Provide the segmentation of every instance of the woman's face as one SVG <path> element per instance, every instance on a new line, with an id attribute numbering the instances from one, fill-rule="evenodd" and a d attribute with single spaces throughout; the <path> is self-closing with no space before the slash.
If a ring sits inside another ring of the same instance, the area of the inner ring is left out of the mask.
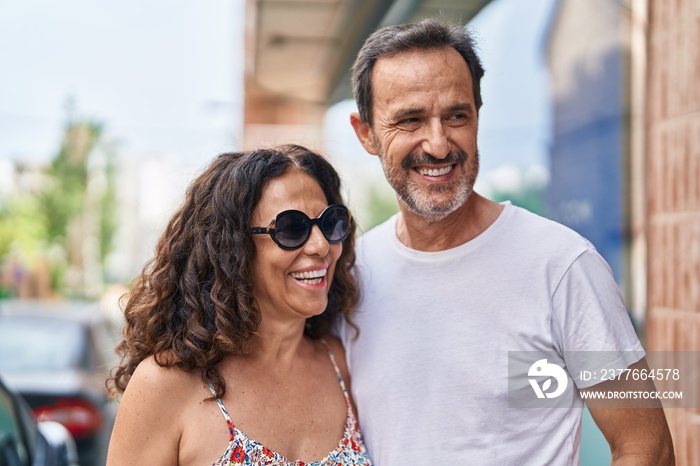
<path id="1" fill-rule="evenodd" d="M 296 321 L 320 314 L 326 309 L 328 292 L 332 282 L 335 265 L 342 251 L 342 243 L 330 245 L 317 226 L 313 226 L 308 242 L 296 250 L 284 250 L 277 245 L 269 235 L 253 235 L 256 249 L 256 255 L 253 265 L 253 293 L 260 310 L 263 320 L 274 318 L 281 321 Z M 305 213 L 309 218 L 317 218 L 329 204 L 320 186 L 311 176 L 296 168 L 288 169 L 283 175 L 269 181 L 252 216 L 251 225 L 267 227 L 278 213 L 288 210 L 298 210 Z"/>

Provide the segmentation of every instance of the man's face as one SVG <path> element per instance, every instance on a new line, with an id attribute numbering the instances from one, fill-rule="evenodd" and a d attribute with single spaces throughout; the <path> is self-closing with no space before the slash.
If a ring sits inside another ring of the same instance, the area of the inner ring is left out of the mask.
<path id="1" fill-rule="evenodd" d="M 412 51 L 381 58 L 376 62 L 372 74 L 373 101 L 372 105 L 373 123 L 370 127 L 361 122 L 355 113 L 351 119 L 359 138 L 368 152 L 379 156 L 386 176 L 401 201 L 412 211 L 430 220 L 440 220 L 464 204 L 472 191 L 478 171 L 477 136 L 478 120 L 473 96 L 471 76 L 464 60 L 458 52 L 450 48 L 423 51 Z"/>

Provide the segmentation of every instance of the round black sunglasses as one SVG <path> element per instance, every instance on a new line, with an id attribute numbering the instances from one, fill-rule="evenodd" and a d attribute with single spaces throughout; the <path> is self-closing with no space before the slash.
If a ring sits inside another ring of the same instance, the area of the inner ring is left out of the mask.
<path id="1" fill-rule="evenodd" d="M 318 218 L 311 219 L 303 212 L 296 210 L 287 210 L 278 214 L 268 227 L 251 227 L 252 234 L 269 234 L 274 242 L 281 248 L 285 250 L 295 250 L 303 246 L 309 239 L 313 226 L 317 225 L 323 235 L 330 244 L 336 244 L 345 240 L 350 233 L 352 217 L 347 208 L 340 204 L 334 204 L 327 207 Z"/>

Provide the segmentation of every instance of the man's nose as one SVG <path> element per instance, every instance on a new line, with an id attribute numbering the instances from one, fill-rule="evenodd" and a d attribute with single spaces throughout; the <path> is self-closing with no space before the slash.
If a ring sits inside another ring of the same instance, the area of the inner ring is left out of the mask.
<path id="1" fill-rule="evenodd" d="M 450 144 L 442 121 L 432 121 L 425 129 L 426 133 L 422 145 L 422 150 L 438 159 L 444 159 L 450 153 Z"/>

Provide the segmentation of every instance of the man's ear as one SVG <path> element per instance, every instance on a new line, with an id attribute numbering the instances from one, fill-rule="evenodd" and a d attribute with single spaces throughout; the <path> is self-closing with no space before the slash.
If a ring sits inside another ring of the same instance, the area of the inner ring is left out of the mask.
<path id="1" fill-rule="evenodd" d="M 375 139 L 372 135 L 371 129 L 369 125 L 363 122 L 358 112 L 352 112 L 350 116 L 350 120 L 356 134 L 360 142 L 367 152 L 373 155 L 378 155 L 379 152 L 375 142 Z"/>

